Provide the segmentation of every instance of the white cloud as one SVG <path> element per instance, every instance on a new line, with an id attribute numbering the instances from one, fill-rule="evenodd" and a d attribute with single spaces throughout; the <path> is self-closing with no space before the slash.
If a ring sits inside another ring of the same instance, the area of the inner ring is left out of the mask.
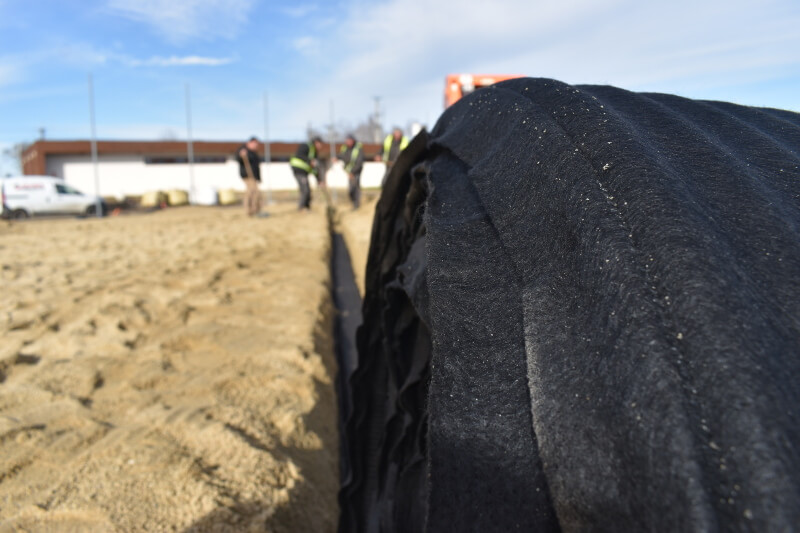
<path id="1" fill-rule="evenodd" d="M 289 7 L 280 8 L 280 12 L 290 17 L 295 18 L 302 18 L 312 14 L 319 9 L 316 4 L 302 4 Z"/>
<path id="2" fill-rule="evenodd" d="M 78 68 L 87 69 L 104 64 L 110 58 L 105 53 L 83 43 L 61 43 L 56 46 L 26 52 L 0 56 L 0 87 L 6 87 L 27 81 L 35 70 L 46 71 L 49 65 L 54 62 L 60 65 L 67 65 Z"/>
<path id="3" fill-rule="evenodd" d="M 462 0 L 456 4 L 443 0 L 352 0 L 343 18 L 349 22 L 316 44 L 319 50 L 335 50 L 338 70 L 318 79 L 312 92 L 297 97 L 308 105 L 301 106 L 295 119 L 302 124 L 312 115 L 320 125 L 327 116 L 330 98 L 344 116 L 364 117 L 371 109 L 372 96 L 381 94 L 386 111 L 385 124 L 415 119 L 433 122 L 442 110 L 444 76 L 450 72 L 507 73 L 556 78 L 569 83 L 596 83 L 617 85 L 627 89 L 681 92 L 690 97 L 708 98 L 717 87 L 787 78 L 800 72 L 800 13 L 794 0 L 681 0 L 650 2 L 635 0 L 563 0 L 558 3 L 526 0 Z M 310 43 L 295 43 L 295 49 L 303 50 Z M 796 107 L 800 107 L 800 90 Z"/>
<path id="4" fill-rule="evenodd" d="M 248 15 L 256 0 L 108 0 L 107 5 L 111 12 L 125 17 L 131 20 L 149 25 L 170 42 L 181 43 L 197 38 L 208 40 L 218 37 L 233 39 L 247 20 Z"/>
<path id="5" fill-rule="evenodd" d="M 797 0 L 657 0 L 562 0 L 553 3 L 542 0 L 460 0 L 339 0 L 331 9 L 316 0 L 301 0 L 268 8 L 274 22 L 287 27 L 264 37 L 258 79 L 249 73 L 248 83 L 197 81 L 196 138 L 243 138 L 262 129 L 261 97 L 252 95 L 262 83 L 270 92 L 270 130 L 277 139 L 299 139 L 310 121 L 319 129 L 330 121 L 330 100 L 335 101 L 336 119 L 356 124 L 374 110 L 374 96 L 380 96 L 385 126 L 402 125 L 415 118 L 432 126 L 443 109 L 444 75 L 459 72 L 511 73 L 555 78 L 570 83 L 607 83 L 628 89 L 677 93 L 696 98 L 717 98 L 800 110 L 800 5 Z M 0 56 L 0 88 L 50 76 L 49 67 L 67 62 L 86 73 L 96 65 L 141 67 L 220 66 L 238 62 L 237 53 L 200 50 L 151 49 L 152 56 L 133 57 L 122 47 L 48 42 L 47 49 Z M 173 43 L 236 37 L 254 12 L 255 0 L 104 0 L 104 12 L 150 28 Z M 736 90 L 760 90 L 776 79 L 788 80 L 760 100 L 748 99 Z M 169 124 L 142 128 L 141 135 L 158 136 Z M 6 101 L 22 98 L 5 89 L 0 94 Z M 72 83 L 83 92 L 83 74 Z M 119 135 L 124 136 L 126 126 L 120 125 Z M 30 87 L 16 93 L 30 95 Z M 208 97 L 201 103 L 204 85 Z"/>
<path id="6" fill-rule="evenodd" d="M 456 5 L 442 0 L 391 0 L 379 3 L 357 0 L 351 2 L 343 18 L 349 22 L 318 44 L 320 50 L 335 50 L 337 70 L 327 77 L 318 80 L 310 95 L 304 95 L 307 104 L 298 110 L 297 121 L 304 124 L 299 112 L 315 117 L 318 124 L 329 116 L 329 99 L 336 101 L 337 115 L 362 118 L 373 110 L 373 96 L 380 95 L 386 113 L 384 124 L 405 124 L 407 120 L 415 119 L 431 123 L 435 121 L 442 109 L 444 77 L 451 72 L 476 72 L 480 64 L 491 63 L 483 70 L 498 72 L 492 63 L 559 39 L 563 29 L 570 20 L 579 22 L 589 19 L 601 9 L 589 0 L 569 0 L 556 5 L 525 0 L 500 0 L 491 4 L 478 0 L 463 0 Z M 511 73 L 534 74 L 517 68 L 512 68 Z"/>
<path id="7" fill-rule="evenodd" d="M 159 67 L 182 66 L 221 66 L 229 64 L 233 62 L 233 58 L 220 58 L 196 56 L 174 56 L 164 57 L 156 56 L 144 60 L 138 59 L 125 59 L 124 62 L 131 66 L 154 66 Z"/>
<path id="8" fill-rule="evenodd" d="M 0 88 L 18 83 L 24 78 L 24 75 L 18 61 L 14 58 L 9 57 L 0 57 Z"/>
<path id="9" fill-rule="evenodd" d="M 303 36 L 292 40 L 291 44 L 294 49 L 303 55 L 310 56 L 318 55 L 320 52 L 320 41 L 316 38 L 309 36 Z"/>
<path id="10" fill-rule="evenodd" d="M 463 0 L 455 6 L 449 2 L 420 0 L 392 0 L 386 3 L 355 6 L 349 19 L 352 24 L 346 30 L 345 42 L 356 57 L 347 62 L 346 75 L 359 75 L 379 71 L 383 73 L 416 64 L 417 71 L 434 66 L 468 64 L 488 58 L 505 58 L 533 48 L 545 47 L 564 38 L 581 39 L 574 29 L 590 19 L 603 20 L 602 12 L 613 8 L 620 0 L 605 2 L 601 5 L 592 0 L 564 0 L 558 3 L 532 2 L 528 0 L 501 0 L 489 3 L 478 0 Z"/>
<path id="11" fill-rule="evenodd" d="M 65 43 L 41 53 L 43 59 L 47 61 L 57 61 L 61 63 L 68 64 L 80 68 L 89 68 L 105 64 L 110 58 L 109 54 L 102 50 L 100 50 L 91 45 L 84 43 L 74 42 L 76 43 Z"/>

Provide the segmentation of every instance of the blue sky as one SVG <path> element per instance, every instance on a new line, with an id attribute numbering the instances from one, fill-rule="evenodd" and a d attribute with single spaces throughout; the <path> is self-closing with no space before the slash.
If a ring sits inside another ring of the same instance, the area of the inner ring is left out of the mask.
<path id="1" fill-rule="evenodd" d="M 514 73 L 559 79 L 568 83 L 611 84 L 631 90 L 667 92 L 694 98 L 714 99 L 800 111 L 800 1 L 796 0 L 550 0 L 345 0 L 285 2 L 245 0 L 0 0 L 0 149 L 37 138 L 42 126 L 50 139 L 84 139 L 90 137 L 87 78 L 92 72 L 96 99 L 97 134 L 100 139 L 186 138 L 185 86 L 190 83 L 194 139 L 235 140 L 264 133 L 263 92 L 269 92 L 270 138 L 288 141 L 301 139 L 309 122 L 320 129 L 330 122 L 330 104 L 333 100 L 337 124 L 355 125 L 373 111 L 378 96 L 386 125 L 406 125 L 415 120 L 432 127 L 442 110 L 444 77 L 448 72 Z M 0 173 L 14 172 L 14 163 L 6 158 L 0 160 Z"/>

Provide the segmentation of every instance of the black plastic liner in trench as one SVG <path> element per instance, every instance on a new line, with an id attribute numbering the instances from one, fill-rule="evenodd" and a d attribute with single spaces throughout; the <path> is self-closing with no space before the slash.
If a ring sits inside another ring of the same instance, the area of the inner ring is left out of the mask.
<path id="1" fill-rule="evenodd" d="M 639 94 L 605 86 L 572 86 L 546 79 L 519 79 L 477 91 L 446 111 L 430 135 L 422 132 L 399 157 L 377 206 L 367 270 L 364 323 L 356 335 L 360 361 L 351 382 L 353 412 L 346 427 L 350 468 L 340 493 L 341 532 L 474 531 L 792 531 L 800 520 L 800 114 L 661 94 Z"/>

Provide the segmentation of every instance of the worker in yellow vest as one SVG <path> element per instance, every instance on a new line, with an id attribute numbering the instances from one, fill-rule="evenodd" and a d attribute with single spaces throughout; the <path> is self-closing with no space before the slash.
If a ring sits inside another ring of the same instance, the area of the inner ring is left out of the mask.
<path id="1" fill-rule="evenodd" d="M 345 144 L 340 147 L 339 154 L 339 159 L 343 162 L 345 171 L 348 175 L 349 185 L 349 196 L 355 210 L 360 206 L 361 189 L 360 188 L 360 176 L 363 170 L 364 156 L 362 143 L 357 141 L 352 134 L 347 136 Z"/>
<path id="2" fill-rule="evenodd" d="M 320 188 L 325 188 L 324 176 L 319 176 L 319 166 L 317 158 L 322 148 L 322 139 L 319 137 L 314 137 L 311 141 L 299 145 L 295 154 L 290 159 L 290 164 L 299 188 L 299 196 L 298 209 L 303 210 L 303 209 L 310 210 L 311 194 L 309 180 L 309 174 L 315 175 Z"/>
<path id="3" fill-rule="evenodd" d="M 409 142 L 408 138 L 404 135 L 399 127 L 395 127 L 392 133 L 386 136 L 383 143 L 383 150 L 381 154 L 376 157 L 376 161 L 383 161 L 386 165 L 386 173 L 384 177 L 384 182 L 401 151 L 405 149 L 408 146 Z"/>

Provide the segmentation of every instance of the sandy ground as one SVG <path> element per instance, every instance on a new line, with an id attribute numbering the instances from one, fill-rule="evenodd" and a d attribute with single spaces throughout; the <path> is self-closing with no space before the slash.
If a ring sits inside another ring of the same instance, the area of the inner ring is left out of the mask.
<path id="1" fill-rule="evenodd" d="M 338 460 L 328 257 L 330 242 L 324 209 L 300 214 L 290 205 L 271 207 L 272 217 L 248 220 L 238 208 L 175 208 L 152 214 L 81 220 L 68 219 L 0 223 L 0 336 L 0 531 L 335 531 L 337 515 Z"/>
<path id="2" fill-rule="evenodd" d="M 358 210 L 342 210 L 339 215 L 337 227 L 342 234 L 347 244 L 356 281 L 360 293 L 363 299 L 365 288 L 365 271 L 371 235 L 371 230 L 377 199 L 373 197 L 370 201 L 364 202 Z"/>

